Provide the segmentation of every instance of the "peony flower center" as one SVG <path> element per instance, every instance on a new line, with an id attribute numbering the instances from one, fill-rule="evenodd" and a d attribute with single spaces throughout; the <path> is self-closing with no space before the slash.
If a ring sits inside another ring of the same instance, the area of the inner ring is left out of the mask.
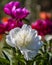
<path id="1" fill-rule="evenodd" d="M 28 31 L 24 30 L 20 31 L 19 31 L 15 37 L 16 43 L 16 45 L 21 46 L 26 46 L 31 42 L 32 38 L 29 33 Z"/>

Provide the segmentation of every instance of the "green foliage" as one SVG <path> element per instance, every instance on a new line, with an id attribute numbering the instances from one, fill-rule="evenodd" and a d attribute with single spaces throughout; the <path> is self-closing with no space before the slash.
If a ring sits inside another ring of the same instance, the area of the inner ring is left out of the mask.
<path id="1" fill-rule="evenodd" d="M 0 65 L 10 65 L 9 61 L 6 59 L 0 57 Z"/>
<path id="2" fill-rule="evenodd" d="M 16 49 L 7 45 L 5 41 L 5 45 L 3 46 L 2 53 L 2 57 L 0 57 L 0 64 L 5 65 L 52 65 L 52 50 L 50 51 L 49 52 L 48 44 L 45 40 L 44 46 L 43 46 L 41 50 L 40 48 L 40 50 L 35 58 L 32 58 L 34 59 L 30 61 L 26 61 L 23 56 L 19 50 L 20 49 Z M 49 47 L 50 47 L 50 46 L 49 45 Z"/>

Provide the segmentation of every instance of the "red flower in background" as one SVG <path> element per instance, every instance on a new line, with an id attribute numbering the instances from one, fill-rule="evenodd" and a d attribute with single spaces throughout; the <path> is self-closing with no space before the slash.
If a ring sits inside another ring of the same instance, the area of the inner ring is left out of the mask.
<path id="1" fill-rule="evenodd" d="M 50 19 L 40 20 L 42 19 L 38 20 L 32 23 L 31 26 L 32 28 L 37 30 L 39 35 L 44 36 L 48 34 L 52 34 L 52 28 L 51 30 L 52 26 L 52 21 Z"/>
<path id="2" fill-rule="evenodd" d="M 0 23 L 0 34 L 3 34 L 5 30 L 5 25 L 2 24 L 4 23 Z"/>
<path id="3" fill-rule="evenodd" d="M 21 21 L 17 21 L 10 18 L 9 20 L 8 18 L 8 22 L 6 26 L 6 31 L 10 31 L 12 29 L 16 27 L 20 27 L 21 28 L 23 24 L 23 22 Z"/>
<path id="4" fill-rule="evenodd" d="M 20 27 L 21 28 L 24 23 L 21 21 L 17 21 L 11 18 L 3 18 L 1 21 L 3 22 L 0 22 L 0 34 L 4 34 L 6 31 L 10 31 L 12 29 L 16 27 Z"/>

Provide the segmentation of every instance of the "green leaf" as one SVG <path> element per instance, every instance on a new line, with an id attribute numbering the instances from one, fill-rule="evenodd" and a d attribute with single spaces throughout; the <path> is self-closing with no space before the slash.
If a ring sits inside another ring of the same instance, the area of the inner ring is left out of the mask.
<path id="1" fill-rule="evenodd" d="M 30 21 L 27 19 L 23 19 L 23 20 L 26 24 L 30 24 Z"/>
<path id="2" fill-rule="evenodd" d="M 9 53 L 4 50 L 3 49 L 3 54 L 6 60 L 7 60 L 11 63 L 9 64 L 12 65 L 12 57 Z"/>
<path id="3" fill-rule="evenodd" d="M 10 65 L 9 61 L 5 59 L 0 57 L 0 65 Z"/>

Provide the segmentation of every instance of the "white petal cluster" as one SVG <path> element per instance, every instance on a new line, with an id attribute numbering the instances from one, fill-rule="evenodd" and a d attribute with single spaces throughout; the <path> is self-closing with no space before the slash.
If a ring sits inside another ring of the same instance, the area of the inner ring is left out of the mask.
<path id="1" fill-rule="evenodd" d="M 6 40 L 9 45 L 13 47 L 18 47 L 21 52 L 24 56 L 24 57 L 26 60 L 30 60 L 36 56 L 38 52 L 38 51 L 41 47 L 43 44 L 42 40 L 41 42 L 41 38 L 42 37 L 38 36 L 37 31 L 33 29 L 28 25 L 25 24 L 21 27 L 23 28 L 18 28 L 18 27 L 13 29 L 8 33 L 10 34 L 6 36 Z"/>

